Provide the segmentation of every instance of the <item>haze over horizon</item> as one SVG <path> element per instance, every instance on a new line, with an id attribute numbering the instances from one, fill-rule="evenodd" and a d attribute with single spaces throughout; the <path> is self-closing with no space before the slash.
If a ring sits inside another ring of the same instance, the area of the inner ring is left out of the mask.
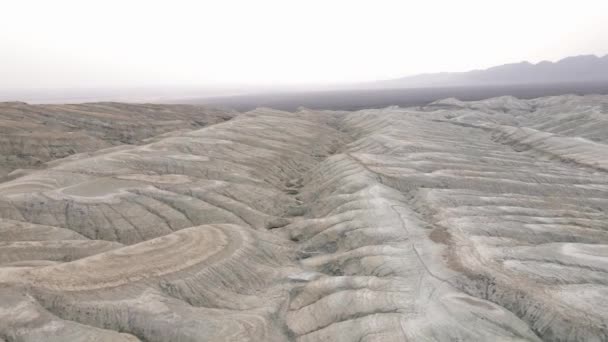
<path id="1" fill-rule="evenodd" d="M 587 54 L 608 55 L 608 25 L 603 16 L 608 10 L 608 2 L 584 0 L 572 4 L 544 0 L 531 3 L 519 0 L 507 3 L 475 0 L 455 2 L 437 0 L 407 4 L 400 1 L 361 2 L 343 1 L 311 1 L 296 4 L 273 0 L 251 2 L 235 0 L 213 3 L 189 1 L 170 2 L 152 1 L 91 1 L 86 3 L 68 0 L 50 2 L 27 0 L 3 5 L 5 16 L 0 23 L 0 89 L 47 89 L 102 87 L 144 87 L 161 85 L 180 87 L 232 85 L 287 85 L 361 82 L 397 78 L 420 73 L 465 71 L 522 61 L 539 62 L 545 60 L 555 61 L 568 56 Z"/>

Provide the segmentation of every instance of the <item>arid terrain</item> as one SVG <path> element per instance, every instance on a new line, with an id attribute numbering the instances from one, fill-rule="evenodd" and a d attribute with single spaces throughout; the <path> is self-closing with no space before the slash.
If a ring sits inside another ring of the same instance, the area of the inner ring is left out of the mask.
<path id="1" fill-rule="evenodd" d="M 4 177 L 0 185 L 0 342 L 130 341 L 153 342 L 181 341 L 330 341 L 334 342 L 409 341 L 608 341 L 608 95 L 567 95 L 524 100 L 505 96 L 470 103 L 448 98 L 420 107 L 336 111 L 301 109 L 293 113 L 263 107 L 243 113 L 200 106 L 104 103 L 75 105 L 0 104 L 0 176 Z"/>
<path id="2" fill-rule="evenodd" d="M 66 157 L 76 153 L 91 152 L 110 147 L 126 144 L 142 144 L 145 140 L 167 132 L 173 132 L 180 129 L 189 130 L 224 121 L 233 117 L 235 112 L 207 107 L 184 105 L 138 105 L 119 103 L 101 103 L 58 105 L 30 105 L 20 102 L 0 102 L 0 179 L 16 169 L 25 169 L 45 167 L 44 163 L 52 160 Z"/>

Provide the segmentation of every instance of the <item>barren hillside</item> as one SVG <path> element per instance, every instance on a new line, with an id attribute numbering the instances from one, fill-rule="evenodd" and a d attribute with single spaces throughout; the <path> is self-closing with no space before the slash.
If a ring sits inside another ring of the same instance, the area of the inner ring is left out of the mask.
<path id="1" fill-rule="evenodd" d="M 33 171 L 0 184 L 0 341 L 367 341 L 608 341 L 608 96 L 561 96 L 527 100 L 505 97 L 471 103 L 450 99 L 419 108 L 391 108 L 345 112 L 303 110 L 293 113 L 261 108 L 200 129 L 166 134 L 136 146 L 129 145 L 53 161 L 43 170 Z M 107 120 L 110 131 L 87 126 L 82 138 L 116 144 L 112 137 L 140 129 L 158 134 L 192 125 L 193 119 L 176 107 L 171 120 L 182 120 L 170 129 L 154 121 L 148 123 L 149 111 L 123 125 Z M 154 134 L 133 135 L 137 143 Z M 223 121 L 221 112 L 205 123 Z M 122 114 L 135 111 L 113 104 Z"/>
<path id="2" fill-rule="evenodd" d="M 142 143 L 144 139 L 153 137 L 163 133 L 184 129 L 190 130 L 230 119 L 236 113 L 229 111 L 200 106 L 178 105 L 129 104 L 117 103 L 98 103 L 63 105 L 30 105 L 20 102 L 0 102 L 0 179 L 16 169 L 37 169 L 45 167 L 44 163 L 52 160 L 66 157 L 77 153 L 88 152 L 119 145 Z"/>

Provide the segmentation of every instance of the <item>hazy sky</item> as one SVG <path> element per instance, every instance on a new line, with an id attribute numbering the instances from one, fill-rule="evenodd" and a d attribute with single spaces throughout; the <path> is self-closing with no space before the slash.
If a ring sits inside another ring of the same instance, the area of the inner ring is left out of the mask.
<path id="1" fill-rule="evenodd" d="M 500 0 L 347 1 L 319 0 L 294 1 L 282 0 L 160 1 L 112 0 L 2 0 L 0 4 L 0 88 L 93 87 L 164 85 L 199 85 L 237 83 L 285 84 L 363 81 L 398 77 L 417 73 L 443 71 L 460 71 L 525 60 L 535 62 L 582 54 L 608 55 L 608 0 Z"/>

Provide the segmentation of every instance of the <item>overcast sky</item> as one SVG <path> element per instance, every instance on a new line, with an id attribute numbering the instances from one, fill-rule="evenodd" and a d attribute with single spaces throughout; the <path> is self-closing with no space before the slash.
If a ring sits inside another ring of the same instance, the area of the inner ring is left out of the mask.
<path id="1" fill-rule="evenodd" d="M 512 62 L 555 60 L 571 55 L 587 54 L 608 55 L 608 0 L 500 0 L 349 1 L 319 0 L 294 1 L 282 0 L 155 1 L 117 0 L 8 0 L 0 2 L 0 89 L 19 88 L 110 87 L 171 85 L 192 86 L 222 84 L 278 84 L 353 82 L 392 78 L 425 72 L 462 71 Z"/>

